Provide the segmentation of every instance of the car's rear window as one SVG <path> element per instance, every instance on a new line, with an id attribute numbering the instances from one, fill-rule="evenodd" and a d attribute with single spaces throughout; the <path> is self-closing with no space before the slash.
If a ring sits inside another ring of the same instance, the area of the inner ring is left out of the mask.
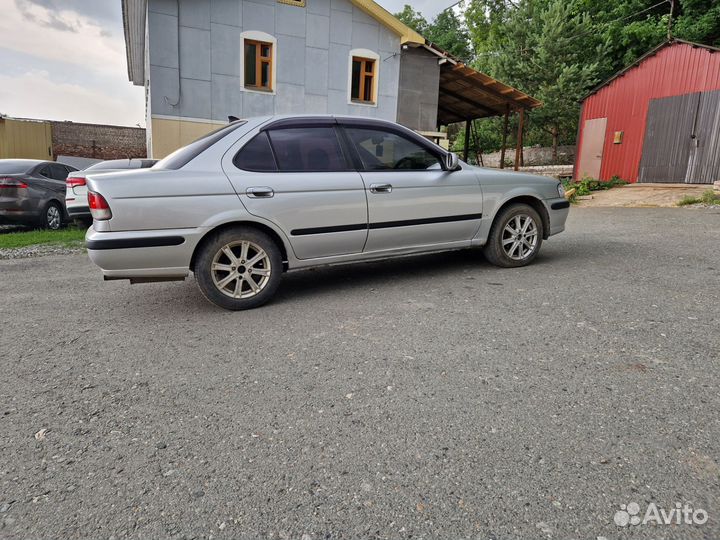
<path id="1" fill-rule="evenodd" d="M 129 160 L 111 160 L 109 161 L 104 161 L 91 165 L 84 170 L 93 170 L 112 169 L 116 169 L 135 168 Z"/>
<path id="2" fill-rule="evenodd" d="M 246 123 L 246 120 L 238 120 L 209 133 L 186 146 L 182 147 L 156 163 L 152 168 L 159 169 L 179 169 L 220 140 L 230 133 Z"/>

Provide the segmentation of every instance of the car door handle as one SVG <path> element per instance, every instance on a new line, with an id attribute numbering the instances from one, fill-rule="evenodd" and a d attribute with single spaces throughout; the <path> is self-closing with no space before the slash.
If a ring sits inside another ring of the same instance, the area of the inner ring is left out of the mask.
<path id="1" fill-rule="evenodd" d="M 373 183 L 374 184 L 370 184 L 370 191 L 373 193 L 391 193 L 392 191 L 392 186 L 391 184 L 387 184 Z"/>
<path id="2" fill-rule="evenodd" d="M 272 188 L 268 187 L 250 187 L 246 189 L 246 193 L 249 197 L 256 198 L 270 198 L 274 196 L 274 192 Z"/>

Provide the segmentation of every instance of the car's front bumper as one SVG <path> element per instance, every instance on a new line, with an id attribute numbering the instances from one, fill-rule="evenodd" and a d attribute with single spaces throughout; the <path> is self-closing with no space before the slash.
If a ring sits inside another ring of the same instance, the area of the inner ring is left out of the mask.
<path id="1" fill-rule="evenodd" d="M 101 268 L 105 279 L 159 278 L 157 279 L 182 278 L 188 275 L 192 256 L 195 248 L 205 232 L 203 229 L 179 229 L 144 231 L 99 232 L 91 227 L 86 234 L 86 245 L 90 259 Z"/>
<path id="2" fill-rule="evenodd" d="M 570 202 L 564 198 L 552 198 L 544 201 L 548 212 L 550 227 L 548 233 L 548 237 L 564 231 L 565 229 L 565 223 L 569 214 Z"/>

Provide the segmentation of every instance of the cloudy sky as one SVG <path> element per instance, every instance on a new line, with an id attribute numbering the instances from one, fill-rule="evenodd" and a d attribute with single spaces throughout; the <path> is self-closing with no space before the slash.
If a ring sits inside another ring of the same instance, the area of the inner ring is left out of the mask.
<path id="1" fill-rule="evenodd" d="M 127 78 L 121 11 L 121 0 L 0 0 L 0 113 L 10 116 L 127 125 L 145 124 L 143 87 L 133 86 Z M 412 4 L 430 18 L 449 5 L 453 0 L 413 0 Z M 380 4 L 391 12 L 399 11 L 408 0 L 380 0 Z"/>

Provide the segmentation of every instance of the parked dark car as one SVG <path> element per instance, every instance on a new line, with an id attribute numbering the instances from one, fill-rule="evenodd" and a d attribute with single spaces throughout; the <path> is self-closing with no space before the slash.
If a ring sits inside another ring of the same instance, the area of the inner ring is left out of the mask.
<path id="1" fill-rule="evenodd" d="M 64 201 L 65 197 L 65 181 L 69 173 L 75 171 L 73 167 L 54 162 L 35 160 L 11 159 L 1 159 L 0 164 L 0 223 L 32 225 L 55 230 L 60 228 L 68 219 Z"/>

